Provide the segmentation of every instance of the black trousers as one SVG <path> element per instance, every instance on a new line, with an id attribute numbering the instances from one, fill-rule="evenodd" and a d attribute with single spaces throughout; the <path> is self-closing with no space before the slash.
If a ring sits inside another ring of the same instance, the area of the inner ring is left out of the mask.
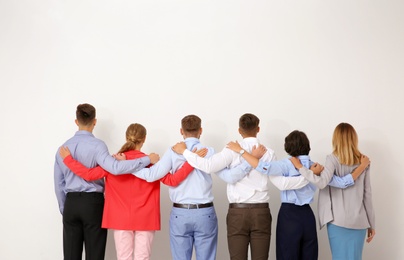
<path id="1" fill-rule="evenodd" d="M 104 196 L 102 193 L 88 192 L 73 192 L 67 194 L 63 215 L 63 242 L 64 260 L 81 260 L 83 251 L 83 243 L 85 247 L 86 260 L 104 260 L 107 236 L 107 229 L 101 228 L 102 218 L 104 203 Z"/>
<path id="2" fill-rule="evenodd" d="M 318 260 L 318 245 L 316 228 L 315 217 L 311 208 L 309 205 L 298 206 L 293 204 L 286 203 L 282 203 L 278 216 L 276 234 L 276 255 L 277 260 Z"/>

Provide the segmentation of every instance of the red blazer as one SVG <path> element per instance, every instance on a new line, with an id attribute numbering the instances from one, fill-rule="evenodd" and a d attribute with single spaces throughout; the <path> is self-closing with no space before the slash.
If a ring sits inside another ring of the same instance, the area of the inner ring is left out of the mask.
<path id="1" fill-rule="evenodd" d="M 71 157 L 73 156 L 67 156 L 63 161 L 69 169 L 77 175 L 88 181 L 91 181 L 105 177 L 105 202 L 103 216 L 102 227 L 110 229 L 142 231 L 160 230 L 161 226 L 160 213 L 160 181 L 169 186 L 177 186 L 191 173 L 194 168 L 186 163 L 174 174 L 169 173 L 158 181 L 152 182 L 148 182 L 131 174 L 119 175 L 117 176 L 109 173 L 99 166 L 89 169 Z M 136 159 L 147 155 L 138 150 L 125 151 L 126 159 Z"/>

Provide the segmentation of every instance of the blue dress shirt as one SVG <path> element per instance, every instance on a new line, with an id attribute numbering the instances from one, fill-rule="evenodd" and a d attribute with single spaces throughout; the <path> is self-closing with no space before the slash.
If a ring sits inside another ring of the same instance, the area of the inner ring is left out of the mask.
<path id="1" fill-rule="evenodd" d="M 87 167 L 92 168 L 99 165 L 107 171 L 113 174 L 122 174 L 134 172 L 145 167 L 151 163 L 149 157 L 143 157 L 138 159 L 119 161 L 111 156 L 106 145 L 102 140 L 98 139 L 90 132 L 82 130 L 83 131 L 77 131 L 73 137 L 66 141 L 63 145 L 68 147 L 73 157 Z M 55 191 L 59 206 L 60 212 L 63 213 L 66 196 L 67 192 L 104 192 L 104 179 L 89 182 L 76 175 L 67 168 L 64 163 L 58 152 L 57 152 L 55 157 L 54 174 L 54 181 Z"/>
<path id="2" fill-rule="evenodd" d="M 170 198 L 174 203 L 193 204 L 199 204 L 212 202 L 214 198 L 212 191 L 212 179 L 211 175 L 195 168 L 182 183 L 176 187 L 169 187 L 169 192 Z M 159 179 L 169 172 L 174 173 L 179 170 L 186 161 L 184 157 L 174 152 L 169 148 L 158 163 L 149 168 L 145 168 L 133 174 L 140 178 L 145 179 L 150 182 Z M 191 137 L 184 140 L 188 150 L 193 151 L 194 147 L 198 149 L 205 148 L 200 142 L 198 138 Z M 210 147 L 205 147 L 209 150 L 206 156 L 206 159 L 214 154 L 214 149 Z"/>

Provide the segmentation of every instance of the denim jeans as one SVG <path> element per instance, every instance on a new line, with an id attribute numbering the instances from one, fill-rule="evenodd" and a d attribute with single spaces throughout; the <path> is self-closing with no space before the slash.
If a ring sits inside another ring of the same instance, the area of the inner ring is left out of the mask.
<path id="1" fill-rule="evenodd" d="M 218 232 L 218 223 L 214 207 L 212 207 L 197 209 L 172 208 L 169 222 L 170 234 L 170 243 L 173 260 L 190 260 L 192 257 L 192 252 L 194 246 L 195 248 L 196 260 L 212 260 L 216 259 Z"/>

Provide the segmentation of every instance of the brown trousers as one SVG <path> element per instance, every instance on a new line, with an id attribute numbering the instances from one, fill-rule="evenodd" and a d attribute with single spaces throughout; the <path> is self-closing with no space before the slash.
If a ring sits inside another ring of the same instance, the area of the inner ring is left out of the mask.
<path id="1" fill-rule="evenodd" d="M 227 229 L 228 247 L 231 260 L 248 260 L 248 247 L 250 246 L 252 260 L 267 260 L 269 256 L 272 217 L 267 203 L 253 204 L 246 204 L 231 204 L 230 205 L 226 219 Z"/>

